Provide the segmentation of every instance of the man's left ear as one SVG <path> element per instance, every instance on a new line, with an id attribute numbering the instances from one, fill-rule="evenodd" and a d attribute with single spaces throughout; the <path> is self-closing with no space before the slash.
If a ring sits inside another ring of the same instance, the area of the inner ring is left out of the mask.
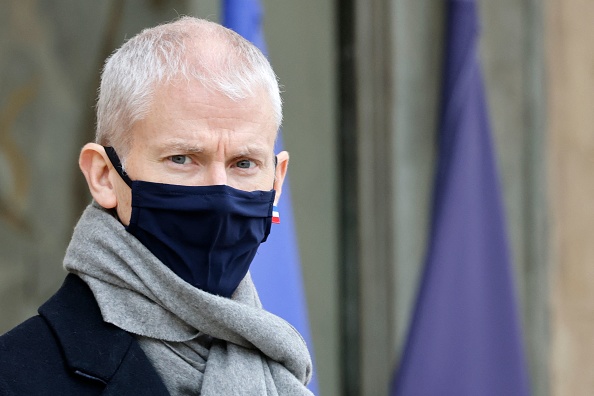
<path id="1" fill-rule="evenodd" d="M 274 205 L 277 205 L 282 192 L 282 186 L 287 172 L 289 160 L 289 153 L 286 151 L 282 151 L 276 155 L 277 159 L 277 162 L 275 170 L 275 179 L 273 187 L 276 191 Z"/>

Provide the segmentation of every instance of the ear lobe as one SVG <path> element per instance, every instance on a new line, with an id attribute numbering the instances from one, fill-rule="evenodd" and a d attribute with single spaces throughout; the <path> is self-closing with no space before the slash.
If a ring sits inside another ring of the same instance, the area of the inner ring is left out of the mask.
<path id="1" fill-rule="evenodd" d="M 281 195 L 283 183 L 286 176 L 289 162 L 289 154 L 287 151 L 283 151 L 277 154 L 277 163 L 275 171 L 275 179 L 273 188 L 276 190 L 274 204 L 277 205 Z"/>
<path id="2" fill-rule="evenodd" d="M 103 207 L 107 209 L 114 208 L 117 204 L 117 198 L 114 186 L 110 179 L 110 170 L 109 161 L 106 155 L 104 148 L 100 145 L 93 143 L 88 143 L 82 149 L 79 158 L 79 166 L 86 179 L 90 192 L 96 202 Z"/>

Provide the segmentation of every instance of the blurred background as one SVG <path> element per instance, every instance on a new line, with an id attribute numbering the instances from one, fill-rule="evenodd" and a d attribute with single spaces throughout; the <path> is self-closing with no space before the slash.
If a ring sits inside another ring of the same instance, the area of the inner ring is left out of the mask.
<path id="1" fill-rule="evenodd" d="M 386 395 L 405 343 L 427 249 L 435 169 L 444 47 L 446 2 L 433 0 L 263 0 L 265 37 L 270 60 L 284 88 L 283 146 L 291 153 L 290 179 L 294 217 L 320 395 Z M 478 0 L 481 31 L 479 46 L 510 247 L 515 291 L 532 391 L 534 395 L 590 395 L 594 387 L 594 121 L 594 2 L 585 0 Z M 79 149 L 94 136 L 94 104 L 101 64 L 113 50 L 142 29 L 188 14 L 221 22 L 221 2 L 216 0 L 0 0 L 0 333 L 31 316 L 60 285 L 65 275 L 61 262 L 75 222 L 90 199 L 77 165 Z"/>

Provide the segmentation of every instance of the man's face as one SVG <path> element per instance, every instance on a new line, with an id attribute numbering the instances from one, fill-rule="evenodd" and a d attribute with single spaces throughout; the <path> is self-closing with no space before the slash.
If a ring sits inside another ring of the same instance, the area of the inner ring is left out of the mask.
<path id="1" fill-rule="evenodd" d="M 207 185 L 227 185 L 244 191 L 269 190 L 273 188 L 275 173 L 273 150 L 276 130 L 272 107 L 266 94 L 262 92 L 256 97 L 235 102 L 221 94 L 208 92 L 199 82 L 175 81 L 176 82 L 158 87 L 150 111 L 145 119 L 135 124 L 132 130 L 132 145 L 125 161 L 126 171 L 132 180 L 138 180 L 170 184 L 198 186 Z M 112 168 L 117 200 L 117 210 L 120 220 L 127 225 L 131 214 L 131 190 Z"/>

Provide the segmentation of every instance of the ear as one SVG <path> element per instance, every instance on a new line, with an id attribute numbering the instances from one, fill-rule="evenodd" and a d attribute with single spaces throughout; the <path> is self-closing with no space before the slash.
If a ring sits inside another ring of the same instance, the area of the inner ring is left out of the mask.
<path id="1" fill-rule="evenodd" d="M 283 183 L 287 172 L 289 161 L 289 154 L 287 151 L 283 151 L 277 154 L 277 163 L 275 171 L 275 179 L 273 188 L 276 190 L 274 205 L 277 205 L 281 195 Z"/>
<path id="2" fill-rule="evenodd" d="M 109 209 L 116 207 L 117 201 L 115 187 L 110 178 L 110 171 L 111 167 L 103 146 L 93 143 L 88 143 L 82 148 L 79 159 L 79 166 L 86 179 L 90 192 L 96 202 L 104 208 Z"/>

